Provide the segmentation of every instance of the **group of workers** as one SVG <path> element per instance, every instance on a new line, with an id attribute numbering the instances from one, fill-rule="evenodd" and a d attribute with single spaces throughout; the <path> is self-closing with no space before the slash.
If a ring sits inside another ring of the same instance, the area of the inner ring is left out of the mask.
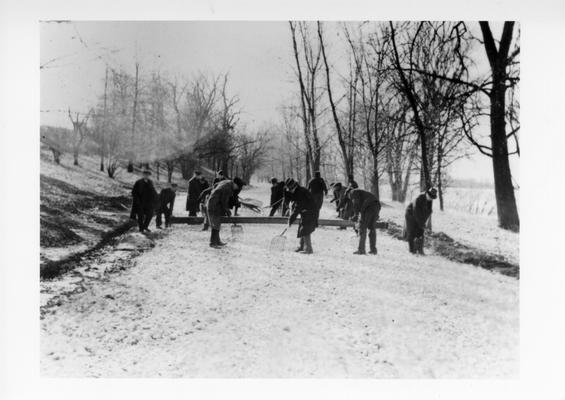
<path id="1" fill-rule="evenodd" d="M 297 235 L 299 239 L 299 246 L 295 251 L 304 254 L 313 254 L 311 236 L 317 227 L 324 196 L 328 195 L 328 186 L 317 170 L 305 188 L 292 178 L 281 181 L 271 178 L 270 217 L 280 209 L 283 216 L 288 216 L 288 228 L 300 217 Z M 210 247 L 220 248 L 226 244 L 220 240 L 221 218 L 225 216 L 231 216 L 231 208 L 236 216 L 241 203 L 238 196 L 245 183 L 239 178 L 229 179 L 220 169 L 211 186 L 200 171 L 195 171 L 193 176 L 188 182 L 186 209 L 189 216 L 194 217 L 200 211 L 204 219 L 202 231 L 211 228 Z M 339 218 L 355 222 L 355 229 L 359 238 L 358 247 L 354 253 L 358 255 L 366 254 L 366 238 L 369 237 L 369 254 L 377 254 L 376 239 L 376 228 L 381 206 L 380 202 L 373 193 L 359 188 L 353 177 L 349 176 L 347 185 L 333 183 L 329 186 L 333 193 L 333 197 L 330 203 L 335 203 Z M 164 216 L 165 227 L 169 227 L 178 185 L 169 183 L 158 195 L 150 179 L 151 171 L 145 170 L 142 178 L 135 182 L 132 192 L 133 200 L 131 218 L 137 219 L 140 232 L 150 232 L 148 227 L 153 215 L 157 214 L 156 222 L 157 228 L 162 228 L 162 216 Z M 425 225 L 432 212 L 432 202 L 437 196 L 436 188 L 430 188 L 420 195 L 407 206 L 405 214 L 405 238 L 409 244 L 409 252 L 423 254 L 424 235 Z"/>

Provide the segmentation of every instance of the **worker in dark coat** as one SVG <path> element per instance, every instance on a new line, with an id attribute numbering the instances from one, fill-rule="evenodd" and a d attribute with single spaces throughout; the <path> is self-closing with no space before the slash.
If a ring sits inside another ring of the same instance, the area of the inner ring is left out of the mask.
<path id="1" fill-rule="evenodd" d="M 162 215 L 164 215 L 165 223 L 165 227 L 170 227 L 170 220 L 173 212 L 175 199 L 176 195 L 176 192 L 178 185 L 175 183 L 169 185 L 169 187 L 162 189 L 159 195 L 159 206 L 157 210 L 156 223 L 157 228 L 161 229 L 162 225 Z"/>
<path id="2" fill-rule="evenodd" d="M 239 190 L 246 184 L 239 178 L 237 177 L 232 180 L 225 180 L 217 183 L 217 184 L 212 190 L 208 199 L 207 204 L 208 219 L 212 230 L 211 229 L 210 247 L 217 248 L 226 244 L 221 242 L 219 234 L 221 227 L 221 216 L 231 216 L 230 207 L 230 201 L 234 194 L 234 192 Z"/>
<path id="3" fill-rule="evenodd" d="M 270 204 L 271 210 L 269 215 L 270 217 L 274 216 L 278 209 L 283 209 L 284 203 L 283 205 L 284 199 L 284 182 L 279 182 L 274 176 L 271 180 L 271 189 Z"/>
<path id="4" fill-rule="evenodd" d="M 365 254 L 365 247 L 367 232 L 368 230 L 370 249 L 369 254 L 377 254 L 376 239 L 376 223 L 380 212 L 381 206 L 379 200 L 370 192 L 360 189 L 352 189 L 348 194 L 352 204 L 353 215 L 352 220 L 358 223 L 359 246 L 357 250 L 353 254 Z"/>
<path id="5" fill-rule="evenodd" d="M 319 171 L 315 171 L 314 176 L 308 184 L 308 189 L 312 195 L 317 206 L 316 221 L 319 217 L 319 212 L 323 204 L 324 195 L 327 195 L 328 191 L 326 184 L 323 178 L 321 178 Z"/>
<path id="6" fill-rule="evenodd" d="M 424 237 L 424 231 L 426 223 L 432 213 L 432 201 L 437 198 L 437 190 L 434 188 L 429 188 L 426 192 L 422 193 L 413 201 L 407 206 L 405 214 L 405 226 L 404 235 L 409 244 L 409 251 L 412 253 L 417 253 L 423 255 Z"/>
<path id="7" fill-rule="evenodd" d="M 186 204 L 186 210 L 189 214 L 189 217 L 196 216 L 199 210 L 198 203 L 198 199 L 202 190 L 201 171 L 194 171 L 193 177 L 189 180 L 188 185 L 187 197 Z"/>
<path id="8" fill-rule="evenodd" d="M 148 170 L 144 170 L 142 179 L 137 180 L 134 185 L 132 191 L 133 202 L 130 217 L 137 220 L 140 232 L 150 232 L 148 227 L 153 215 L 154 210 L 157 204 L 157 193 L 152 182 L 149 177 L 152 173 Z"/>
<path id="9" fill-rule="evenodd" d="M 290 195 L 290 199 L 292 202 L 292 210 L 287 224 L 289 228 L 299 215 L 301 216 L 297 237 L 300 238 L 300 244 L 296 251 L 305 254 L 309 254 L 313 253 L 311 239 L 311 235 L 315 230 L 317 223 L 316 217 L 318 210 L 317 205 L 312 195 L 309 190 L 301 186 L 290 177 L 285 183 L 285 186 Z"/>

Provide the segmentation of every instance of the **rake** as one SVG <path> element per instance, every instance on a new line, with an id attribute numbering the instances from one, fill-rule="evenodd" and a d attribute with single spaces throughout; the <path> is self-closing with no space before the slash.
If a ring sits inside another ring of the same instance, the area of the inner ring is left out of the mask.
<path id="1" fill-rule="evenodd" d="M 269 250 L 271 252 L 276 252 L 276 251 L 280 252 L 284 251 L 286 240 L 287 239 L 285 235 L 286 232 L 288 228 L 287 226 L 280 234 L 275 236 L 271 241 L 270 243 Z"/>
<path id="2" fill-rule="evenodd" d="M 235 223 L 231 226 L 231 234 L 232 240 L 237 241 L 243 237 L 243 226 Z"/>

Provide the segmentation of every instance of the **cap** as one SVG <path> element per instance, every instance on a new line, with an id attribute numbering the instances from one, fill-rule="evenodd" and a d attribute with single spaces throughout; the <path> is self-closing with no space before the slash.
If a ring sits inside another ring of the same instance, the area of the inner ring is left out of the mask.
<path id="1" fill-rule="evenodd" d="M 242 188 L 241 187 L 246 185 L 246 184 L 243 180 L 238 177 L 236 177 L 233 179 L 233 183 L 235 183 L 238 187 Z"/>
<path id="2" fill-rule="evenodd" d="M 429 188 L 426 193 L 433 199 L 436 199 L 437 197 L 437 190 L 434 188 Z"/>

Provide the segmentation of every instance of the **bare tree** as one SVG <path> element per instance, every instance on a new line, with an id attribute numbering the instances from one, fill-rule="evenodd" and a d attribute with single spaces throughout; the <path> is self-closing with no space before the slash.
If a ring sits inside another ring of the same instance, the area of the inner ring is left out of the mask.
<path id="1" fill-rule="evenodd" d="M 361 124 L 365 139 L 362 144 L 367 146 L 372 158 L 371 173 L 371 190 L 379 199 L 379 178 L 385 169 L 380 167 L 380 161 L 383 157 L 388 140 L 387 131 L 387 126 L 395 122 L 388 113 L 392 97 L 388 92 L 386 82 L 388 78 L 386 67 L 390 50 L 390 41 L 388 32 L 384 27 L 376 30 L 369 36 L 366 47 L 361 28 L 363 24 L 359 27 L 359 40 L 355 43 L 348 29 L 345 27 L 345 35 L 350 47 L 359 77 L 359 90 L 355 84 L 354 86 L 359 93 L 359 107 L 361 119 Z"/>
<path id="2" fill-rule="evenodd" d="M 354 176 L 354 155 L 356 130 L 357 126 L 356 122 L 357 112 L 356 114 L 357 98 L 357 88 L 361 72 L 360 64 L 356 62 L 354 67 L 350 66 L 350 78 L 346 85 L 348 86 L 346 94 L 348 108 L 347 115 L 347 122 L 346 127 L 342 126 L 334 98 L 331 85 L 330 70 L 323 37 L 322 26 L 318 20 L 317 28 L 319 43 L 324 62 L 326 79 L 326 91 L 329 101 L 338 141 L 342 156 L 346 176 Z"/>
<path id="3" fill-rule="evenodd" d="M 306 22 L 295 22 L 289 21 L 293 45 L 294 56 L 296 64 L 297 77 L 300 89 L 300 95 L 305 142 L 307 150 L 307 165 L 306 171 L 307 175 L 306 179 L 309 180 L 313 172 L 320 169 L 321 155 L 321 146 L 318 128 L 318 120 L 319 114 L 318 105 L 320 98 L 318 91 L 317 81 L 319 76 L 321 56 L 321 46 L 314 48 Z M 302 51 L 299 50 L 297 39 L 297 27 L 300 38 Z M 305 66 L 303 68 L 300 59 L 303 58 Z"/>
<path id="4" fill-rule="evenodd" d="M 393 50 L 394 64 L 400 80 L 400 90 L 404 93 L 412 111 L 414 122 L 416 126 L 421 150 L 421 190 L 425 190 L 432 186 L 430 170 L 428 163 L 427 130 L 422 120 L 418 103 L 417 94 L 415 93 L 414 82 L 412 75 L 407 76 L 405 70 L 406 69 L 401 61 L 398 47 L 396 41 L 396 30 L 392 21 L 389 24 L 391 32 L 391 37 Z M 424 23 L 419 21 L 418 26 L 407 47 L 407 54 L 409 65 L 412 63 L 412 57 L 419 33 Z"/>
<path id="5" fill-rule="evenodd" d="M 77 166 L 79 165 L 78 159 L 81 147 L 87 134 L 87 126 L 88 120 L 90 116 L 90 112 L 84 115 L 80 119 L 80 113 L 76 112 L 74 119 L 69 108 L 68 113 L 69 118 L 73 126 L 73 144 L 72 142 L 73 157 L 74 161 L 73 164 Z"/>
<path id="6" fill-rule="evenodd" d="M 519 231 L 519 219 L 509 161 L 508 138 L 513 135 L 518 145 L 517 130 L 513 128 L 509 135 L 506 130 L 506 117 L 507 113 L 506 100 L 506 93 L 508 86 L 514 84 L 518 78 L 510 76 L 509 71 L 511 65 L 519 54 L 521 48 L 517 47 L 510 53 L 513 36 L 514 22 L 510 21 L 505 22 L 498 48 L 497 47 L 488 22 L 480 21 L 480 26 L 484 42 L 484 46 L 492 72 L 492 86 L 489 94 L 490 104 L 490 112 L 491 142 L 490 153 L 481 149 L 483 153 L 489 154 L 492 159 L 499 226 L 505 229 Z M 519 153 L 519 146 L 515 152 Z"/>
<path id="7" fill-rule="evenodd" d="M 269 141 L 266 133 L 257 133 L 254 137 L 244 134 L 236 136 L 236 143 L 240 146 L 236 149 L 235 166 L 237 171 L 241 171 L 240 176 L 245 182 L 249 182 L 254 172 L 264 164 Z"/>
<path id="8" fill-rule="evenodd" d="M 519 124 L 517 120 L 519 107 L 515 94 L 517 85 L 519 81 L 519 59 L 520 49 L 518 38 L 514 39 L 514 22 L 508 20 L 504 23 L 500 40 L 497 46 L 488 22 L 482 20 L 479 24 L 482 35 L 481 43 L 484 47 L 490 66 L 490 76 L 473 81 L 448 75 L 444 75 L 434 70 L 433 66 L 411 71 L 448 82 L 454 82 L 466 88 L 470 94 L 485 94 L 489 98 L 490 138 L 490 145 L 485 144 L 474 136 L 474 132 L 471 128 L 475 125 L 469 121 L 468 117 L 459 113 L 463 121 L 462 126 L 469 141 L 483 154 L 492 158 L 499 227 L 519 232 L 519 219 L 509 162 L 509 156 L 513 154 L 519 155 Z M 466 112 L 470 111 L 482 114 L 479 100 L 474 102 L 473 106 L 465 108 Z M 468 41 L 473 39 L 469 32 L 466 36 L 461 32 L 457 32 L 457 40 Z M 515 149 L 510 151 L 508 139 L 514 139 Z M 460 21 L 457 26 L 466 31 L 465 24 Z M 506 131 L 507 120 L 511 127 L 510 133 Z M 507 107 L 508 90 L 510 87 L 510 100 Z M 513 41 L 515 45 L 511 51 Z"/>
<path id="9" fill-rule="evenodd" d="M 134 96 L 133 101 L 132 111 L 131 130 L 131 141 L 130 156 L 127 169 L 129 173 L 133 172 L 134 153 L 135 143 L 136 120 L 137 116 L 137 104 L 139 88 L 139 64 L 137 61 L 135 64 Z"/>

